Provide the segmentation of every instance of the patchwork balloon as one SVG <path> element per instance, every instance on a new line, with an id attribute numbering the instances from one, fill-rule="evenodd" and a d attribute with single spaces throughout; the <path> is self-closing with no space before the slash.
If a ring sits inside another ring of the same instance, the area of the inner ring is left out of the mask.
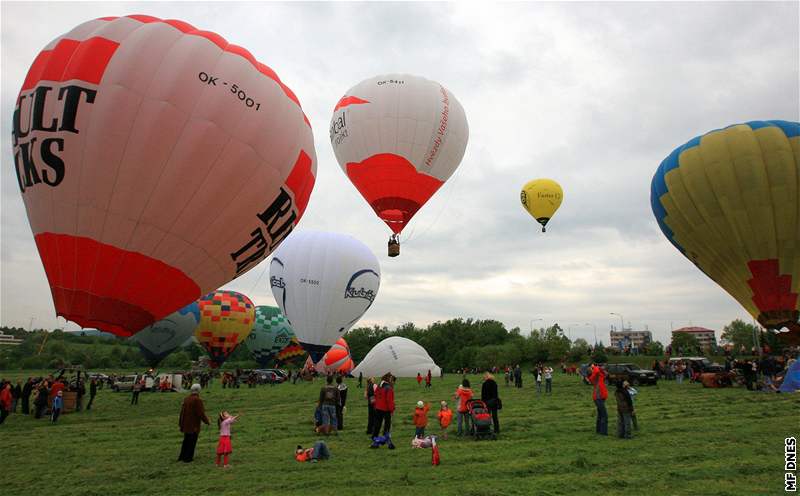
<path id="1" fill-rule="evenodd" d="M 294 332 L 286 319 L 280 312 L 280 308 L 268 306 L 256 306 L 255 311 L 255 320 L 253 328 L 245 343 L 253 358 L 260 366 L 265 367 L 283 350 L 290 345 L 294 336 Z"/>
<path id="2" fill-rule="evenodd" d="M 199 30 L 184 22 L 139 15 L 100 18 L 82 24 L 48 44 L 33 61 L 17 97 L 13 118 L 14 168 L 33 234 L 50 286 L 57 314 L 84 327 L 94 327 L 122 336 L 131 335 L 246 272 L 275 249 L 301 219 L 314 184 L 316 167 L 312 130 L 295 95 L 270 68 L 255 59 L 253 55 L 216 34 Z"/>
<path id="3" fill-rule="evenodd" d="M 129 339 L 136 342 L 141 352 L 151 367 L 155 367 L 162 360 L 183 344 L 192 336 L 200 321 L 200 311 L 197 301 L 192 303 L 149 326 L 143 329 Z"/>
<path id="4" fill-rule="evenodd" d="M 255 312 L 253 303 L 247 296 L 233 291 L 218 290 L 205 296 L 199 300 L 200 322 L 195 332 L 195 337 L 209 354 L 211 366 L 215 368 L 220 367 L 238 345 L 248 337 L 253 326 Z"/>
<path id="5" fill-rule="evenodd" d="M 380 284 L 380 269 L 377 257 L 362 243 L 349 235 L 311 231 L 299 231 L 290 235 L 275 253 L 270 263 L 270 282 L 273 294 L 282 312 L 288 319 L 299 341 L 315 363 L 319 362 L 331 346 L 365 314 L 375 300 Z"/>
<path id="6" fill-rule="evenodd" d="M 651 191 L 652 210 L 663 233 L 678 250 L 737 300 L 760 324 L 769 329 L 789 328 L 788 339 L 800 337 L 800 162 L 800 123 L 783 121 L 754 121 L 713 131 L 693 139 L 675 150 L 662 162 L 652 180 Z"/>

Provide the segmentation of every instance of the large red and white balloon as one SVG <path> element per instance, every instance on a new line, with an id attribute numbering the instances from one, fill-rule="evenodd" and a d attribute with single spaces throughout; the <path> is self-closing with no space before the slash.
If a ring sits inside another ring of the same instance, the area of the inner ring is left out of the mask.
<path id="1" fill-rule="evenodd" d="M 57 314 L 86 327 L 94 327 L 120 335 L 130 335 L 246 272 L 267 256 L 286 236 L 302 217 L 314 184 L 316 168 L 312 131 L 296 97 L 271 69 L 256 60 L 246 49 L 180 21 L 137 15 L 88 21 L 48 44 L 34 60 L 19 93 L 13 120 L 13 142 L 16 173 L 32 230 L 50 285 Z"/>
<path id="2" fill-rule="evenodd" d="M 468 139 L 468 125 L 464 110 L 454 95 L 440 84 L 421 77 L 405 74 L 389 74 L 367 79 L 348 90 L 335 106 L 330 128 L 330 138 L 337 160 L 347 176 L 376 213 L 395 234 L 400 233 L 416 213 L 456 170 L 464 155 Z"/>

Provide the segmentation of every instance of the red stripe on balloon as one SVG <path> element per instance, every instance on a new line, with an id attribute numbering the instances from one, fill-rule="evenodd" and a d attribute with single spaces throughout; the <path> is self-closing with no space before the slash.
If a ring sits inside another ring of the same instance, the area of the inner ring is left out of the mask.
<path id="1" fill-rule="evenodd" d="M 343 96 L 337 103 L 333 111 L 335 112 L 341 108 L 351 105 L 356 104 L 363 104 L 370 103 L 369 101 L 361 99 L 357 97 L 353 96 Z"/>
<path id="2" fill-rule="evenodd" d="M 57 314 L 84 327 L 93 327 L 121 336 L 129 336 L 198 298 L 200 291 L 199 286 L 181 271 L 162 262 L 139 253 L 125 250 L 87 238 L 53 233 L 40 233 L 35 235 L 35 241 L 48 276 Z M 97 262 L 89 276 L 75 270 L 76 259 L 80 266 L 79 254 L 96 258 Z"/>
<path id="3" fill-rule="evenodd" d="M 753 278 L 747 281 L 753 292 L 753 301 L 757 308 L 762 312 L 785 311 L 797 310 L 798 294 L 791 292 L 792 278 L 790 274 L 780 274 L 778 259 L 770 259 L 768 260 L 753 260 L 747 263 Z"/>
<path id="4" fill-rule="evenodd" d="M 391 154 L 376 154 L 359 163 L 347 163 L 347 175 L 376 213 L 395 233 L 399 233 L 417 212 L 444 183 L 433 176 L 418 172 L 414 166 L 402 156 Z"/>
<path id="5" fill-rule="evenodd" d="M 286 180 L 286 185 L 293 193 L 298 212 L 298 221 L 303 215 L 309 201 L 310 197 L 315 181 L 315 177 L 311 171 L 312 161 L 308 154 L 301 150 L 297 160 L 290 174 Z"/>
<path id="6" fill-rule="evenodd" d="M 57 82 L 73 80 L 80 80 L 93 84 L 99 84 L 108 64 L 119 44 L 104 38 L 95 37 L 82 41 L 64 39 L 60 40 L 53 49 L 40 52 L 29 69 L 22 87 L 22 91 L 34 88 L 41 80 Z"/>

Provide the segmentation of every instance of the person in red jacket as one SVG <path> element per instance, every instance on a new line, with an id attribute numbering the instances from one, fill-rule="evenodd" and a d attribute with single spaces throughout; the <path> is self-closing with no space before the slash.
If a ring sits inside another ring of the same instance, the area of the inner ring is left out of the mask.
<path id="1" fill-rule="evenodd" d="M 589 382 L 593 385 L 593 399 L 597 409 L 596 430 L 597 434 L 608 436 L 608 416 L 605 404 L 608 394 L 606 386 L 606 374 L 603 368 L 596 364 L 592 364 L 591 373 L 588 378 Z"/>
<path id="2" fill-rule="evenodd" d="M 428 403 L 422 401 L 418 401 L 412 419 L 416 428 L 415 437 L 421 439 L 425 438 L 425 429 L 427 425 L 428 419 L 427 417 L 430 407 Z"/>
<path id="3" fill-rule="evenodd" d="M 393 388 L 394 378 L 391 373 L 387 373 L 381 378 L 381 382 L 375 391 L 375 400 L 374 404 L 375 416 L 372 435 L 373 441 L 371 448 L 377 448 L 381 445 L 376 441 L 378 437 L 381 425 L 384 424 L 383 435 L 387 440 L 387 444 L 389 449 L 395 448 L 390 438 L 391 428 L 391 417 L 395 409 L 394 393 Z"/>
<path id="4" fill-rule="evenodd" d="M 420 386 L 422 382 L 422 378 L 421 373 L 418 372 L 417 377 L 418 386 L 419 384 Z"/>
<path id="5" fill-rule="evenodd" d="M 0 382 L 0 388 L 3 388 L 0 391 L 0 424 L 2 424 L 5 420 L 11 411 L 12 402 L 11 383 L 5 383 Z"/>

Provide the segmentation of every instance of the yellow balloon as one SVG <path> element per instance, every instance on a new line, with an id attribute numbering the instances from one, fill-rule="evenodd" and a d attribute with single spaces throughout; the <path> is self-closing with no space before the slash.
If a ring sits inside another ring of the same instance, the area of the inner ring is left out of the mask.
<path id="1" fill-rule="evenodd" d="M 521 202 L 526 211 L 542 225 L 542 232 L 545 232 L 545 226 L 559 208 L 563 198 L 563 191 L 560 185 L 556 181 L 549 179 L 534 179 L 525 184 L 522 189 L 520 196 Z"/>

